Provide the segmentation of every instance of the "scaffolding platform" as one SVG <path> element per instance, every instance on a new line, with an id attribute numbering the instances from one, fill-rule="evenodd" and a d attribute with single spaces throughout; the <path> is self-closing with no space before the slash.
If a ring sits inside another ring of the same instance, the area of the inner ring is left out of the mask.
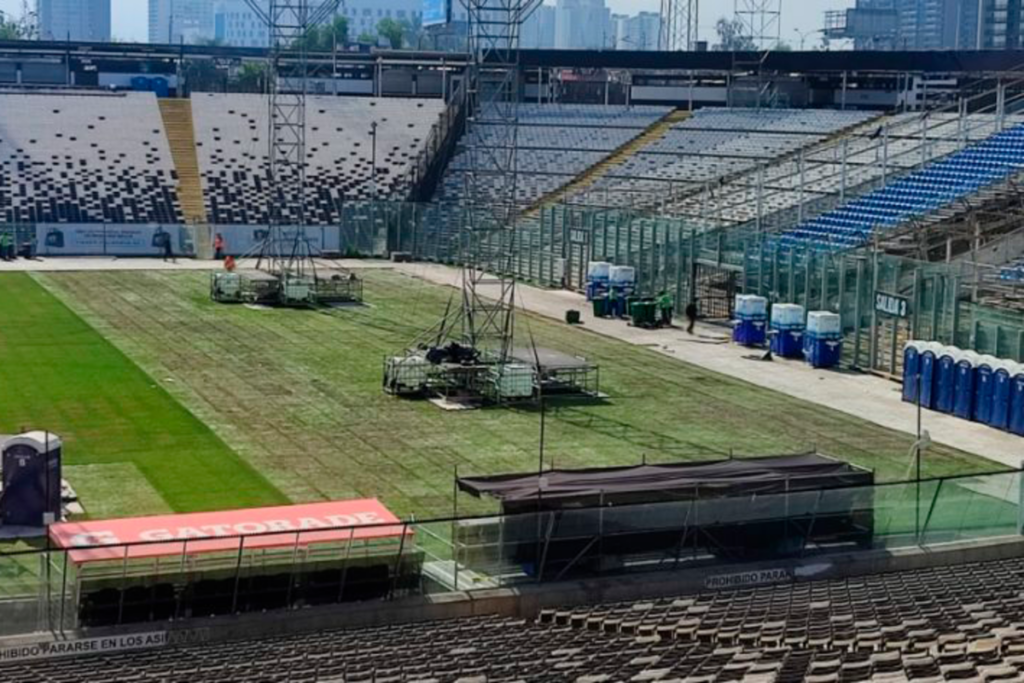
<path id="1" fill-rule="evenodd" d="M 211 299 L 220 303 L 242 303 L 278 306 L 298 307 L 347 303 L 361 303 L 363 299 L 363 283 L 353 272 L 339 272 L 327 277 L 303 276 L 280 276 L 260 270 L 252 270 L 215 272 L 211 276 Z"/>
<path id="2" fill-rule="evenodd" d="M 600 373 L 599 366 L 583 358 L 552 349 L 540 348 L 515 348 L 510 355 L 515 362 L 537 367 L 537 373 L 544 396 L 559 395 L 583 395 L 595 397 L 599 395 Z"/>

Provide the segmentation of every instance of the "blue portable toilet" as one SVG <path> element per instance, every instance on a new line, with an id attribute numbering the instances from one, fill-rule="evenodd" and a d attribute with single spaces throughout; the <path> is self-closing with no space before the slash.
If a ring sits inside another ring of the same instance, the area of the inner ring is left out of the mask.
<path id="1" fill-rule="evenodd" d="M 994 373 L 999 360 L 989 355 L 981 355 L 978 360 L 975 371 L 974 402 L 973 420 L 985 424 L 989 424 L 991 420 L 994 384 Z"/>
<path id="2" fill-rule="evenodd" d="M 905 347 L 903 357 L 903 382 L 902 395 L 903 401 L 914 403 L 917 401 L 918 387 L 917 375 L 919 371 L 920 353 L 920 348 L 921 342 L 915 341 L 908 341 Z"/>
<path id="3" fill-rule="evenodd" d="M 948 414 L 952 413 L 955 403 L 956 366 L 961 350 L 952 346 L 944 346 L 938 353 L 938 359 L 935 377 L 934 402 L 936 410 Z"/>
<path id="4" fill-rule="evenodd" d="M 131 90 L 143 92 L 150 91 L 152 88 L 152 83 L 150 78 L 143 76 L 135 76 L 130 79 Z"/>
<path id="5" fill-rule="evenodd" d="M 1009 426 L 1009 430 L 1013 433 L 1019 435 L 1024 436 L 1024 365 L 1018 365 L 1014 376 L 1011 381 L 1011 392 Z"/>
<path id="6" fill-rule="evenodd" d="M 963 351 L 956 362 L 955 394 L 953 414 L 958 417 L 969 420 L 973 418 L 973 412 L 975 389 L 975 379 L 976 367 L 979 358 L 978 354 L 971 351 Z"/>
<path id="7" fill-rule="evenodd" d="M 997 429 L 1008 430 L 1009 424 L 1013 377 L 1019 373 L 1020 369 L 1017 363 L 1005 361 L 1000 361 L 995 371 L 992 404 L 992 412 L 989 424 Z"/>
<path id="8" fill-rule="evenodd" d="M 934 390 L 937 360 L 937 354 L 942 346 L 934 342 L 928 342 L 922 345 L 919 362 L 920 368 L 919 390 L 920 394 L 919 400 L 922 407 L 930 409 L 935 408 L 935 394 Z"/>
<path id="9" fill-rule="evenodd" d="M 158 98 L 167 98 L 169 95 L 169 82 L 167 78 L 161 77 L 155 77 L 151 79 L 151 88 Z"/>

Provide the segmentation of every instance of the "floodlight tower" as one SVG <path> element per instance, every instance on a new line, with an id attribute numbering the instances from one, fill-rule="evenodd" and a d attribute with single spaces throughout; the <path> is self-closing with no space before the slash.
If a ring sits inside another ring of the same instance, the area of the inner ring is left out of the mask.
<path id="1" fill-rule="evenodd" d="M 693 50 L 698 39 L 699 11 L 699 0 L 661 0 L 661 24 L 659 38 L 659 49 L 663 51 L 689 51 Z"/>
<path id="2" fill-rule="evenodd" d="M 269 40 L 268 65 L 268 91 L 269 197 L 267 235 L 260 247 L 257 267 L 265 266 L 270 272 L 283 278 L 304 276 L 309 269 L 315 277 L 310 242 L 306 232 L 306 102 L 308 90 L 308 40 L 311 30 L 336 13 L 340 0 L 246 0 L 248 6 L 267 24 Z"/>
<path id="3" fill-rule="evenodd" d="M 770 50 L 775 48 L 780 41 L 781 31 L 782 0 L 735 0 L 734 10 L 736 19 L 739 23 L 739 38 L 749 38 L 757 50 Z"/>
<path id="4" fill-rule="evenodd" d="M 468 249 L 462 256 L 462 287 L 461 330 L 463 343 L 483 354 L 499 365 L 507 362 L 511 353 L 514 333 L 515 283 L 513 264 L 517 226 L 520 210 L 517 198 L 520 61 L 519 46 L 522 25 L 543 0 L 461 0 L 468 11 L 471 60 L 467 92 L 470 117 L 465 138 L 469 141 L 469 172 L 465 174 L 464 244 Z M 495 298 L 483 298 L 478 290 L 485 277 L 497 280 L 499 288 Z"/>

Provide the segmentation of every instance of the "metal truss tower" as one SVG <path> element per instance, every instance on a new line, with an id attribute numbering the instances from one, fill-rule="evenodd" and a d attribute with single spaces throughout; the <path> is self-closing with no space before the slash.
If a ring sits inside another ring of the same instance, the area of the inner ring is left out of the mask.
<path id="1" fill-rule="evenodd" d="M 770 50 L 775 48 L 780 41 L 781 35 L 782 0 L 735 0 L 735 17 L 740 26 L 740 37 L 750 39 L 757 50 Z"/>
<path id="2" fill-rule="evenodd" d="M 269 221 L 267 235 L 259 249 L 258 267 L 264 267 L 274 275 L 304 277 L 310 270 L 315 278 L 311 244 L 306 232 L 307 211 L 306 200 L 306 103 L 308 88 L 308 41 L 304 39 L 316 27 L 335 14 L 341 0 L 246 0 L 248 6 L 267 24 L 270 47 L 267 79 L 268 83 L 269 204 L 268 209 Z"/>
<path id="3" fill-rule="evenodd" d="M 699 11 L 699 0 L 661 0 L 661 26 L 659 38 L 659 49 L 665 51 L 689 51 L 693 50 L 698 39 Z"/>
<path id="4" fill-rule="evenodd" d="M 462 0 L 468 12 L 469 21 L 470 49 L 473 59 L 467 80 L 467 104 L 471 113 L 466 132 L 469 155 L 469 170 L 465 175 L 465 200 L 463 234 L 461 329 L 462 343 L 469 346 L 494 363 L 505 364 L 511 355 L 515 324 L 515 278 L 512 266 L 520 209 L 517 199 L 518 177 L 518 139 L 520 88 L 519 46 L 521 26 L 543 0 Z M 498 291 L 485 298 L 478 290 L 483 283 L 498 284 Z"/>

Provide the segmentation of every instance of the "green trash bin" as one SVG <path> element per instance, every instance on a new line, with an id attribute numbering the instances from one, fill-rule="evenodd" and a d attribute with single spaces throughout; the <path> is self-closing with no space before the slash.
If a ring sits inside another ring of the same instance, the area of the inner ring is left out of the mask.
<path id="1" fill-rule="evenodd" d="M 656 324 L 657 310 L 657 305 L 655 301 L 651 299 L 644 299 L 634 302 L 632 310 L 632 319 L 634 326 L 643 327 L 652 327 Z"/>
<path id="2" fill-rule="evenodd" d="M 607 297 L 597 297 L 592 300 L 593 308 L 593 313 L 595 317 L 603 318 L 609 316 L 609 303 Z"/>

